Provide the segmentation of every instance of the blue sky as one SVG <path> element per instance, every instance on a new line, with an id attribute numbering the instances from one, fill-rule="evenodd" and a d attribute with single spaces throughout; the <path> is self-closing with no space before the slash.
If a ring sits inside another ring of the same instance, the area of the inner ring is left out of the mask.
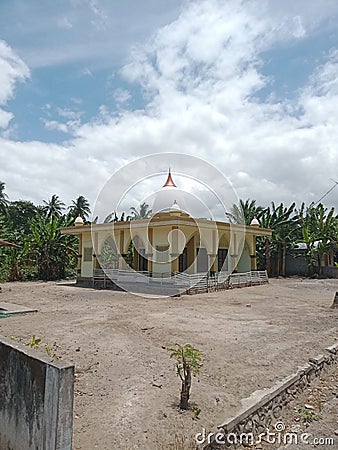
<path id="1" fill-rule="evenodd" d="M 128 108 L 136 109 L 144 105 L 141 93 L 137 86 L 132 86 L 119 76 L 119 70 L 127 60 L 130 47 L 147 39 L 156 29 L 177 16 L 182 1 L 147 0 L 141 3 L 112 1 L 99 2 L 82 0 L 76 1 L 63 0 L 56 2 L 34 0 L 28 3 L 21 0 L 14 0 L 0 5 L 1 38 L 11 46 L 28 66 L 30 70 L 30 79 L 24 84 L 17 85 L 15 98 L 9 101 L 8 106 L 15 116 L 15 137 L 20 140 L 37 140 L 60 142 L 69 136 L 45 126 L 45 120 L 60 119 L 58 109 L 81 112 L 81 120 L 85 122 L 98 115 L 100 106 L 105 105 L 112 113 L 120 108 L 113 92 L 126 89 L 134 94 L 128 101 Z"/>
<path id="2" fill-rule="evenodd" d="M 149 154 L 166 152 L 187 153 L 203 158 L 218 167 L 230 180 L 240 198 L 255 198 L 259 203 L 316 201 L 337 181 L 338 65 L 338 3 L 333 0 L 304 1 L 172 0 L 117 1 L 101 0 L 82 0 L 38 1 L 12 0 L 0 2 L 0 176 L 11 199 L 22 198 L 40 202 L 56 192 L 66 203 L 82 193 L 93 203 L 105 181 L 124 164 Z M 326 204 L 338 208 L 338 187 L 325 198 Z M 138 201 L 148 194 L 140 188 Z M 155 170 L 165 171 L 164 166 Z"/>

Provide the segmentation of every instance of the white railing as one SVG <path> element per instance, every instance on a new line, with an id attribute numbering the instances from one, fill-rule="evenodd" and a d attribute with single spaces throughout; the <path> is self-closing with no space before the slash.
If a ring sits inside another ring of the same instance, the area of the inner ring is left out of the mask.
<path id="1" fill-rule="evenodd" d="M 106 287 L 108 279 L 118 283 L 142 283 L 147 284 L 152 283 L 169 284 L 189 293 L 194 292 L 207 292 L 227 289 L 231 288 L 258 285 L 268 283 L 267 271 L 253 271 L 242 273 L 238 273 L 228 274 L 223 272 L 219 272 L 213 275 L 202 273 L 193 274 L 181 273 L 169 274 L 171 273 L 152 273 L 144 271 L 125 270 L 115 269 L 95 269 L 93 276 L 93 285 L 95 288 L 96 282 L 103 282 L 103 287 Z"/>

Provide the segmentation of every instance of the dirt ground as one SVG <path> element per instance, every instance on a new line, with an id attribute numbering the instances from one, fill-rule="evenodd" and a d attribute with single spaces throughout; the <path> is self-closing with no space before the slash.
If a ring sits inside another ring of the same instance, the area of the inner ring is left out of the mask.
<path id="1" fill-rule="evenodd" d="M 33 333 L 52 348 L 63 359 L 74 363 L 76 367 L 73 449 L 79 450 L 186 449 L 195 448 L 193 436 L 203 430 L 213 431 L 227 418 L 234 415 L 241 408 L 241 399 L 248 397 L 256 390 L 270 387 L 276 381 L 293 373 L 311 357 L 321 353 L 325 347 L 334 344 L 338 337 L 337 326 L 338 310 L 329 309 L 338 288 L 338 280 L 271 279 L 268 285 L 231 290 L 214 293 L 160 299 L 144 298 L 127 293 L 79 288 L 67 283 L 13 283 L 1 284 L 0 300 L 37 308 L 39 312 L 0 319 L 0 334 L 29 342 Z M 199 378 L 193 380 L 190 400 L 202 410 L 197 420 L 192 411 L 181 412 L 178 407 L 180 384 L 167 348 L 176 343 L 192 343 L 203 352 L 203 364 Z"/>

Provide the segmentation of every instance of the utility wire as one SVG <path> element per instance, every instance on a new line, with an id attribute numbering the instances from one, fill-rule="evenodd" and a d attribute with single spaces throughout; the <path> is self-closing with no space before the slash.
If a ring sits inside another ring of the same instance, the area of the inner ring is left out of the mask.
<path id="1" fill-rule="evenodd" d="M 331 191 L 337 187 L 338 183 L 338 182 L 332 179 L 330 180 L 335 184 L 318 200 L 315 204 L 315 205 L 321 202 Z"/>

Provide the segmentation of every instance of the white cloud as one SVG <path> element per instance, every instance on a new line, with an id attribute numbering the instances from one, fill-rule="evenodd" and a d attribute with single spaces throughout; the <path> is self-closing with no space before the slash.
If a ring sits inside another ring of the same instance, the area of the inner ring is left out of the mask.
<path id="1" fill-rule="evenodd" d="M 69 119 L 74 121 L 78 121 L 78 123 L 80 119 L 82 114 L 80 111 L 75 111 L 71 110 L 68 108 L 62 108 L 58 107 L 57 110 L 58 115 L 63 118 Z"/>
<path id="2" fill-rule="evenodd" d="M 114 91 L 113 96 L 114 99 L 118 105 L 125 104 L 127 101 L 131 99 L 131 94 L 128 90 L 119 88 Z"/>
<path id="3" fill-rule="evenodd" d="M 57 21 L 58 27 L 62 28 L 63 29 L 70 29 L 74 26 L 73 25 L 69 19 L 69 18 L 64 16 L 64 17 L 58 19 Z"/>
<path id="4" fill-rule="evenodd" d="M 29 70 L 25 63 L 16 55 L 6 42 L 0 40 L 0 104 L 4 105 L 14 94 L 15 84 L 19 81 L 23 81 L 29 77 Z"/>
<path id="5" fill-rule="evenodd" d="M 91 70 L 87 67 L 85 67 L 81 72 L 82 75 L 86 76 L 93 77 L 93 74 Z"/>
<path id="6" fill-rule="evenodd" d="M 25 195 L 39 201 L 57 192 L 66 202 L 82 193 L 93 201 L 100 187 L 111 173 L 126 162 L 146 154 L 170 151 L 199 155 L 215 165 L 232 181 L 240 197 L 256 199 L 258 203 L 316 201 L 331 186 L 330 177 L 335 178 L 338 164 L 338 154 L 336 150 L 338 113 L 337 108 L 337 53 L 332 50 L 325 64 L 320 66 L 298 95 L 291 100 L 275 101 L 273 94 L 268 101 L 259 100 L 257 93 L 260 88 L 269 86 L 270 80 L 262 75 L 263 50 L 273 49 L 275 44 L 302 39 L 315 29 L 311 21 L 314 16 L 313 7 L 303 11 L 291 5 L 278 14 L 271 10 L 271 3 L 238 1 L 209 0 L 187 3 L 186 8 L 178 18 L 156 32 L 146 44 L 135 47 L 122 73 L 136 83 L 141 84 L 149 101 L 145 109 L 136 111 L 121 111 L 118 116 L 112 116 L 106 106 L 101 106 L 99 115 L 90 122 L 81 124 L 78 116 L 73 116 L 71 111 L 61 111 L 67 123 L 48 120 L 45 126 L 73 133 L 73 139 L 63 145 L 44 144 L 36 142 L 20 143 L 2 140 L 1 148 L 9 154 L 6 164 L 0 168 L 0 178 L 6 182 L 9 193 L 13 197 Z M 333 192 L 326 200 L 338 208 L 338 202 Z M 162 166 L 153 170 L 165 170 Z"/>
<path id="7" fill-rule="evenodd" d="M 24 81 L 29 75 L 29 69 L 25 64 L 11 49 L 6 42 L 0 40 L 0 105 L 6 105 L 8 101 L 14 96 L 15 86 L 16 82 Z M 13 117 L 13 114 L 0 108 L 0 128 L 7 128 L 10 121 Z"/>
<path id="8" fill-rule="evenodd" d="M 294 17 L 293 20 L 295 27 L 294 33 L 294 37 L 299 38 L 303 37 L 306 35 L 306 31 L 303 25 L 303 23 L 301 17 L 298 15 Z"/>
<path id="9" fill-rule="evenodd" d="M 62 123 L 54 120 L 43 120 L 43 122 L 46 128 L 50 130 L 55 130 L 60 131 L 64 133 L 68 133 L 69 132 L 69 128 L 67 124 L 66 123 Z"/>
<path id="10" fill-rule="evenodd" d="M 0 110 L 0 128 L 6 129 L 8 127 L 10 120 L 14 117 L 12 113 L 5 111 L 1 109 Z"/>

